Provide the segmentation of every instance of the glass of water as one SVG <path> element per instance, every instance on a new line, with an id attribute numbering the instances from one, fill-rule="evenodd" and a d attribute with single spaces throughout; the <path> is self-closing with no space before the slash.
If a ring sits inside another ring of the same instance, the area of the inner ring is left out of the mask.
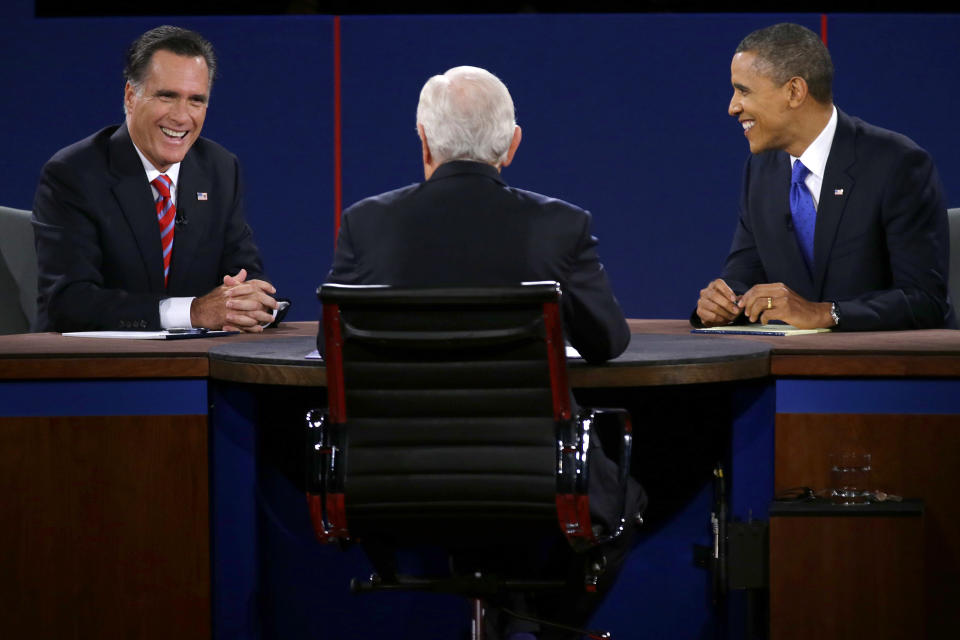
<path id="1" fill-rule="evenodd" d="M 870 484 L 871 462 L 871 453 L 849 451 L 830 454 L 832 495 L 833 502 L 837 504 L 860 504 L 868 502 L 872 492 Z"/>

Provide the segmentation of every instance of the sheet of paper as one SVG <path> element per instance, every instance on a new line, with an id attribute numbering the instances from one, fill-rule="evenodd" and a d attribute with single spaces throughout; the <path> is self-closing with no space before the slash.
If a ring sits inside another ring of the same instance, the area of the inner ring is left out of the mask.
<path id="1" fill-rule="evenodd" d="M 567 345 L 566 348 L 566 357 L 569 359 L 577 358 L 581 358 L 580 354 L 576 349 L 571 346 Z M 319 352 L 315 349 L 306 355 L 304 359 L 314 359 L 321 360 L 323 359 Z"/>
<path id="2" fill-rule="evenodd" d="M 693 329 L 690 333 L 717 334 L 764 335 L 788 336 L 831 332 L 830 328 L 804 329 L 799 329 L 791 325 L 783 324 L 749 324 L 747 325 L 731 325 L 715 327 Z"/>
<path id="3" fill-rule="evenodd" d="M 229 335 L 236 332 L 216 330 L 163 330 L 161 331 L 104 331 L 70 332 L 61 333 L 66 337 L 93 338 L 125 339 L 132 340 L 164 340 L 215 337 Z"/>

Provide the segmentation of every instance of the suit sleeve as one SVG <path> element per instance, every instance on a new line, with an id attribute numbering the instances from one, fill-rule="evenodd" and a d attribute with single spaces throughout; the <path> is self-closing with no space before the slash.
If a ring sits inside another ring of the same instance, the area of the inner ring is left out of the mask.
<path id="1" fill-rule="evenodd" d="M 337 242 L 332 265 L 327 277 L 326 282 L 342 284 L 362 284 L 363 282 L 360 266 L 351 237 L 350 209 L 348 209 L 342 216 L 337 238 Z"/>
<path id="2" fill-rule="evenodd" d="M 103 256 L 100 244 L 97 213 L 89 201 L 79 178 L 70 166 L 53 160 L 43 167 L 33 206 L 35 240 L 38 257 L 38 296 L 47 303 L 45 318 L 38 318 L 37 331 L 117 330 L 122 329 L 155 330 L 160 329 L 159 308 L 160 295 L 149 293 L 132 293 L 124 290 L 106 288 L 102 269 Z"/>
<path id="3" fill-rule="evenodd" d="M 880 204 L 880 216 L 888 253 L 891 285 L 889 289 L 869 292 L 851 299 L 837 301 L 840 310 L 841 328 L 852 330 L 889 330 L 941 328 L 951 319 L 947 297 L 948 241 L 947 219 L 944 196 L 932 158 L 923 150 L 915 148 L 905 152 L 885 185 Z"/>
<path id="4" fill-rule="evenodd" d="M 751 185 L 751 163 L 749 159 L 745 167 L 740 199 L 738 220 L 731 246 L 721 277 L 736 294 L 742 295 L 754 285 L 768 281 L 751 226 L 748 205 L 748 196 Z"/>
<path id="5" fill-rule="evenodd" d="M 750 222 L 748 206 L 748 195 L 750 187 L 751 163 L 749 158 L 744 169 L 737 223 L 730 249 L 720 278 L 728 285 L 735 294 L 742 295 L 756 284 L 767 282 L 768 278 L 764 269 Z M 689 319 L 691 325 L 698 328 L 704 326 L 694 307 Z M 746 323 L 746 318 L 741 314 L 734 323 Z"/>
<path id="6" fill-rule="evenodd" d="M 600 363 L 619 356 L 627 347 L 630 341 L 630 331 L 621 308 L 614 295 L 606 273 L 598 257 L 597 248 L 598 240 L 591 233 L 589 212 L 583 218 L 583 223 L 571 260 L 571 267 L 566 281 L 561 283 L 564 323 L 570 342 L 587 362 Z"/>
<path id="7" fill-rule="evenodd" d="M 242 269 L 247 269 L 247 280 L 257 279 L 267 280 L 259 251 L 254 241 L 252 229 L 246 221 L 242 172 L 237 157 L 231 156 L 233 164 L 232 168 L 235 188 L 234 197 L 227 213 L 223 250 L 221 255 L 220 268 L 221 275 L 235 275 Z"/>
<path id="8" fill-rule="evenodd" d="M 357 284 L 361 283 L 357 262 L 350 235 L 350 223 L 347 211 L 341 217 L 341 222 L 337 238 L 337 243 L 332 266 L 326 278 L 326 283 L 349 284 Z M 323 311 L 321 306 L 317 339 L 317 347 L 320 354 L 325 354 L 325 338 L 323 320 Z"/>

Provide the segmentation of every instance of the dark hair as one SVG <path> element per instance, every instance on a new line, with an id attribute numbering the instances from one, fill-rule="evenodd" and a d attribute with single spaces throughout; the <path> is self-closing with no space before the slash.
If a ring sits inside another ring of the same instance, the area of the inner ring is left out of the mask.
<path id="1" fill-rule="evenodd" d="M 736 53 L 749 52 L 756 54 L 755 66 L 760 73 L 769 77 L 778 85 L 782 85 L 795 76 L 803 78 L 807 83 L 810 95 L 819 102 L 828 103 L 832 101 L 832 85 L 834 69 L 829 52 L 818 36 L 810 30 L 800 25 L 789 23 L 779 23 L 753 32 L 743 39 L 736 49 Z"/>
<path id="2" fill-rule="evenodd" d="M 212 44 L 196 32 L 169 25 L 163 25 L 150 30 L 139 37 L 131 44 L 127 52 L 124 69 L 124 78 L 134 86 L 140 86 L 144 80 L 149 65 L 154 53 L 159 50 L 169 51 L 177 55 L 191 57 L 202 56 L 207 63 L 210 85 L 212 86 L 217 64 Z"/>

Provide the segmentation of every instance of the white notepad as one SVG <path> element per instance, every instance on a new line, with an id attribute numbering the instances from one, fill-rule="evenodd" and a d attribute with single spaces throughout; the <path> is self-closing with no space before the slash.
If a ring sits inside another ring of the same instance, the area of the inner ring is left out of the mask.
<path id="1" fill-rule="evenodd" d="M 789 336 L 830 332 L 830 328 L 799 329 L 791 325 L 785 324 L 749 324 L 747 325 L 730 325 L 715 327 L 693 329 L 690 333 L 719 334 L 762 335 Z"/>

